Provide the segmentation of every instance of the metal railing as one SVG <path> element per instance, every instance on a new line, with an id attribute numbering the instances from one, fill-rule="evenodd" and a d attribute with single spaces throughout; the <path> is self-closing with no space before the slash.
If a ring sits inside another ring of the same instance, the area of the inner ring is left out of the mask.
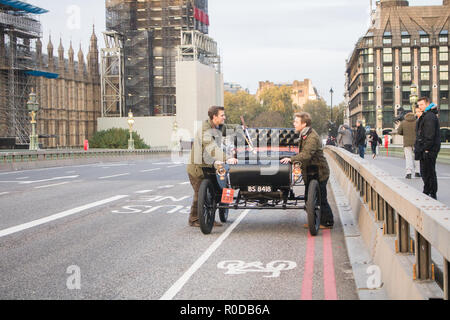
<path id="1" fill-rule="evenodd" d="M 327 147 L 326 151 L 338 165 L 360 194 L 362 201 L 366 204 L 376 221 L 383 223 L 383 232 L 385 236 L 395 237 L 395 248 L 397 254 L 407 254 L 415 256 L 415 262 L 413 266 L 413 280 L 420 281 L 435 281 L 435 267 L 432 261 L 431 252 L 432 247 L 443 256 L 443 260 L 441 285 L 444 292 L 444 299 L 448 300 L 449 296 L 450 222 L 450 209 L 445 205 L 437 201 L 429 199 L 418 191 L 408 187 L 397 179 L 380 170 L 376 172 L 370 166 L 365 164 L 357 157 L 341 149 L 334 147 Z M 414 238 L 410 236 L 413 229 Z"/>
<path id="2" fill-rule="evenodd" d="M 79 150 L 45 150 L 33 152 L 0 152 L 0 165 L 4 164 L 28 162 L 55 160 L 68 160 L 107 157 L 117 157 L 133 155 L 140 156 L 149 155 L 155 153 L 163 153 L 172 152 L 167 148 L 162 147 L 160 148 L 156 148 L 139 150 L 105 149 L 91 150 L 87 151 Z"/>

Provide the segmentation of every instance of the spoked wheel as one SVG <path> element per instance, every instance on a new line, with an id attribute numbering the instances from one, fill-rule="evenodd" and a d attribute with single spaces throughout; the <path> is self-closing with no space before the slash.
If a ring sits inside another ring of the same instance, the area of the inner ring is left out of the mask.
<path id="1" fill-rule="evenodd" d="M 312 236 L 316 236 L 320 228 L 321 211 L 320 202 L 320 191 L 319 184 L 317 180 L 312 180 L 309 184 L 308 191 L 308 195 L 306 205 L 306 209 L 308 218 L 308 222 L 309 230 Z"/>
<path id="2" fill-rule="evenodd" d="M 214 225 L 216 208 L 213 184 L 208 180 L 203 180 L 201 184 L 199 189 L 198 200 L 198 212 L 199 216 L 200 228 L 203 234 L 210 234 Z"/>
<path id="3" fill-rule="evenodd" d="M 222 223 L 226 223 L 228 219 L 228 217 L 229 209 L 219 209 L 219 214 L 220 220 Z"/>

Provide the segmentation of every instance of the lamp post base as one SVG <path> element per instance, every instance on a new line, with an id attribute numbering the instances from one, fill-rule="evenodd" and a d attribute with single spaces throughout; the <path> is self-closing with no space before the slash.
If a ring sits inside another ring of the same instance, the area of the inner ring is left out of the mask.
<path id="1" fill-rule="evenodd" d="M 133 139 L 129 139 L 131 140 L 128 140 L 128 150 L 135 150 L 134 140 Z"/>
<path id="2" fill-rule="evenodd" d="M 30 137 L 30 141 L 29 150 L 34 151 L 40 150 L 39 149 L 38 136 L 36 135 L 31 135 Z"/>

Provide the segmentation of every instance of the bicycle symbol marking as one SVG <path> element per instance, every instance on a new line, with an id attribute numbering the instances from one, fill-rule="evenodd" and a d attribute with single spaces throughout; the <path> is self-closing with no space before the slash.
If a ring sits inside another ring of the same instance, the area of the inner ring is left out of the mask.
<path id="1" fill-rule="evenodd" d="M 291 270 L 297 267 L 296 263 L 292 261 L 287 261 L 279 260 L 273 261 L 264 266 L 265 265 L 261 262 L 256 261 L 247 263 L 243 261 L 237 260 L 230 260 L 221 262 L 216 266 L 220 269 L 228 269 L 228 271 L 224 274 L 229 275 L 239 275 L 253 272 L 268 273 L 272 273 L 269 275 L 265 275 L 264 278 L 276 278 L 280 276 L 282 271 L 286 271 Z"/>

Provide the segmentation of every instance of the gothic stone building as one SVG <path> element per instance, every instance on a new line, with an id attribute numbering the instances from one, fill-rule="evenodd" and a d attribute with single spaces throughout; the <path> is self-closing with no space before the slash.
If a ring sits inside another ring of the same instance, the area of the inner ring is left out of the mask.
<path id="1" fill-rule="evenodd" d="M 54 57 L 54 48 L 50 38 L 47 48 L 47 55 L 43 55 L 41 41 L 37 39 L 36 48 L 36 54 L 39 70 L 56 73 L 60 76 L 56 79 L 49 79 L 42 77 L 36 78 L 36 92 L 39 98 L 40 108 L 38 115 L 38 134 L 49 137 L 39 141 L 48 148 L 63 147 L 81 147 L 86 139 L 90 138 L 96 132 L 97 124 L 97 118 L 101 116 L 101 95 L 99 65 L 99 54 L 95 32 L 93 32 L 90 42 L 90 48 L 87 57 L 87 66 L 81 47 L 78 52 L 78 61 L 74 61 L 74 50 L 71 45 L 68 51 L 68 60 L 64 55 L 64 49 L 61 42 L 58 49 L 58 57 Z"/>

